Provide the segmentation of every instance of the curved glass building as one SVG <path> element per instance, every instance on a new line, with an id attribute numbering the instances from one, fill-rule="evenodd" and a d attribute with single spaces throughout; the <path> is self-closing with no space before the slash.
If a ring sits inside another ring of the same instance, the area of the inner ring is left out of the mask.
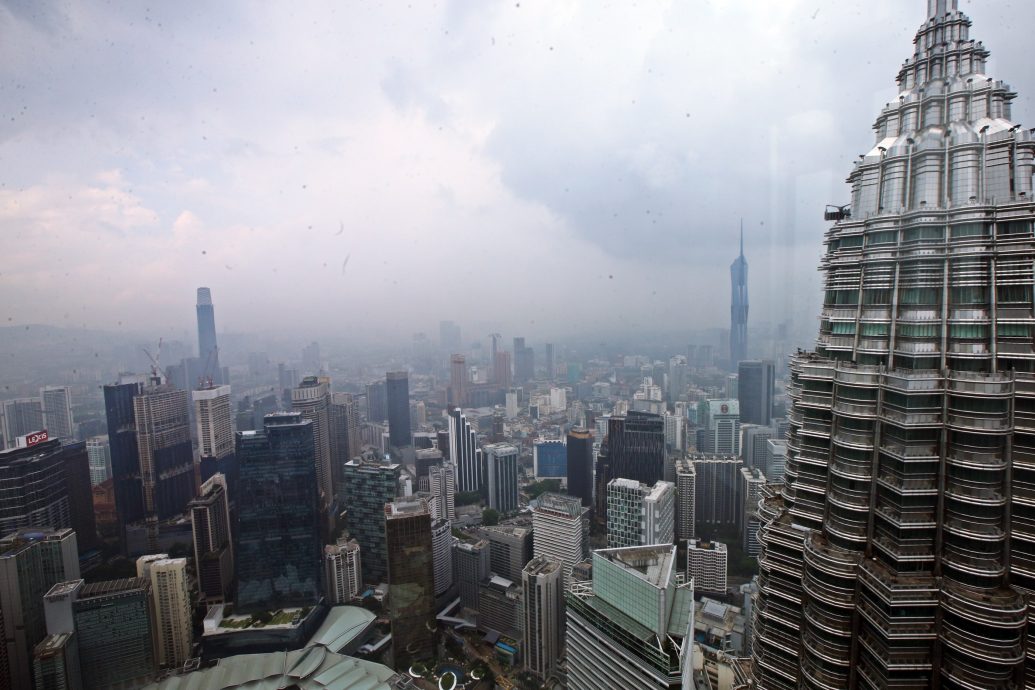
<path id="1" fill-rule="evenodd" d="M 897 78 L 901 94 L 878 115 L 874 147 L 858 160 L 849 177 L 851 206 L 829 212 L 822 267 L 826 290 L 817 348 L 792 358 L 789 394 L 792 399 L 785 480 L 760 502 L 760 579 L 752 648 L 754 680 L 759 688 L 786 690 L 797 688 L 1035 688 L 1035 650 L 1027 598 L 1035 589 L 1035 318 L 1033 311 L 1034 250 L 1032 180 L 1035 145 L 1031 132 L 1012 122 L 1010 87 L 986 74 L 987 49 L 970 37 L 971 23 L 952 0 L 928 0 L 928 15 Z"/>

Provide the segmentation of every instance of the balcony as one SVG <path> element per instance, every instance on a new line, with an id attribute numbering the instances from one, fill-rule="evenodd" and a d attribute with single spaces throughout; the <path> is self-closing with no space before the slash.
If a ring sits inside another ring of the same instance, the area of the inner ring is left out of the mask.
<path id="1" fill-rule="evenodd" d="M 846 402 L 843 400 L 838 400 L 833 407 L 836 412 L 850 416 L 871 418 L 876 416 L 876 402 Z"/>
<path id="2" fill-rule="evenodd" d="M 880 661 L 885 670 L 892 671 L 928 671 L 933 669 L 930 645 L 902 647 L 897 645 L 891 649 L 877 636 L 863 630 L 859 637 L 860 641 L 874 658 Z"/>
<path id="3" fill-rule="evenodd" d="M 930 618 L 908 617 L 893 617 L 880 610 L 864 599 L 860 599 L 857 604 L 857 608 L 862 616 L 889 639 L 900 639 L 919 640 L 932 639 L 936 637 L 934 630 L 934 616 L 933 611 Z"/>
<path id="4" fill-rule="evenodd" d="M 946 544 L 943 550 L 942 561 L 943 565 L 956 571 L 977 576 L 991 578 L 999 578 L 1005 574 L 1006 569 L 1000 556 L 996 554 L 974 555 L 966 553 L 951 544 Z"/>
<path id="5" fill-rule="evenodd" d="M 886 387 L 905 392 L 938 392 L 942 390 L 942 378 L 938 371 L 917 371 L 895 370 L 885 374 L 883 382 Z"/>
<path id="6" fill-rule="evenodd" d="M 802 687 L 809 688 L 818 688 L 822 690 L 842 690 L 847 687 L 848 675 L 847 669 L 844 673 L 834 673 L 821 668 L 806 656 L 801 659 L 802 680 L 804 681 Z"/>
<path id="7" fill-rule="evenodd" d="M 872 450 L 874 441 L 874 436 L 873 432 L 865 432 L 843 429 L 839 429 L 834 435 L 834 441 L 839 444 L 850 447 L 866 450 Z"/>
<path id="8" fill-rule="evenodd" d="M 880 448 L 889 454 L 906 461 L 916 459 L 925 459 L 936 460 L 939 458 L 938 443 L 911 442 L 907 444 L 886 436 L 882 438 Z"/>
<path id="9" fill-rule="evenodd" d="M 992 431 L 1007 432 L 1011 430 L 1010 420 L 1006 417 L 1001 415 L 993 416 L 981 416 L 961 411 L 949 410 L 947 417 L 948 425 L 967 430 L 982 431 Z"/>
<path id="10" fill-rule="evenodd" d="M 977 394 L 985 396 L 1004 396 L 1013 394 L 1013 380 L 1009 376 L 992 374 L 973 374 L 966 372 L 955 371 L 950 373 L 948 385 L 950 391 L 955 392 Z"/>
<path id="11" fill-rule="evenodd" d="M 882 417 L 900 426 L 938 426 L 941 422 L 941 411 L 906 411 L 888 406 L 884 406 L 881 411 Z"/>
<path id="12" fill-rule="evenodd" d="M 899 473 L 888 469 L 880 469 L 878 476 L 878 482 L 898 493 L 905 495 L 931 495 L 937 493 L 936 477 L 928 475 L 905 477 Z"/>
<path id="13" fill-rule="evenodd" d="M 979 624 L 984 624 L 1000 629 L 1006 628 L 1021 629 L 1027 624 L 1027 606 L 1022 596 L 1010 589 L 989 590 L 978 590 L 960 586 L 947 580 L 941 592 L 941 604 L 948 611 Z"/>
<path id="14" fill-rule="evenodd" d="M 984 469 L 1005 469 L 1006 463 L 1003 451 L 984 449 L 971 449 L 955 445 L 950 445 L 946 454 L 946 459 L 948 463 L 964 467 Z"/>
<path id="15" fill-rule="evenodd" d="M 817 628 L 835 636 L 850 637 L 852 632 L 851 625 L 851 617 L 833 616 L 821 610 L 813 603 L 805 604 L 802 614 L 807 622 Z"/>
<path id="16" fill-rule="evenodd" d="M 909 604 L 915 606 L 930 606 L 933 610 L 937 603 L 939 590 L 933 575 L 908 573 L 897 573 L 877 559 L 861 561 L 859 572 L 859 578 L 865 588 L 889 604 Z"/>
<path id="17" fill-rule="evenodd" d="M 1003 506 L 1006 502 L 1000 486 L 984 486 L 960 481 L 949 480 L 946 484 L 945 491 L 946 495 L 963 502 L 988 506 Z"/>
<path id="18" fill-rule="evenodd" d="M 943 621 L 939 633 L 939 638 L 944 645 L 961 654 L 968 659 L 977 659 L 985 662 L 1011 665 L 1021 663 L 1024 659 L 1023 647 L 1020 642 L 1020 636 L 1014 641 L 1001 640 L 981 637 L 970 631 L 964 631 L 956 627 L 947 621 Z"/>
<path id="19" fill-rule="evenodd" d="M 876 509 L 877 514 L 881 516 L 891 523 L 900 528 L 936 528 L 934 509 L 918 508 L 904 510 L 888 504 L 879 504 Z"/>
<path id="20" fill-rule="evenodd" d="M 916 544 L 904 544 L 884 534 L 876 534 L 873 539 L 873 543 L 879 548 L 897 561 L 902 562 L 934 562 L 933 546 Z"/>
<path id="21" fill-rule="evenodd" d="M 944 522 L 944 529 L 950 533 L 969 538 L 984 541 L 1002 541 L 1005 537 L 1001 523 L 979 522 L 951 517 Z"/>

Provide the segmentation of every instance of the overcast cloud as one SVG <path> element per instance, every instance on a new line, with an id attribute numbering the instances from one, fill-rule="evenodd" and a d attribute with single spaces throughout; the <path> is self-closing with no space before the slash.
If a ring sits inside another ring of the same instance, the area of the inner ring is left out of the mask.
<path id="1" fill-rule="evenodd" d="M 532 336 L 639 327 L 673 330 L 728 322 L 729 263 L 736 255 L 739 220 L 743 217 L 751 281 L 752 323 L 786 320 L 813 331 L 818 303 L 823 204 L 849 201 L 845 180 L 857 155 L 873 146 L 870 128 L 882 104 L 895 97 L 894 78 L 923 19 L 925 0 L 685 0 L 677 2 L 387 2 L 43 3 L 9 0 L 0 5 L 0 286 L 7 322 L 180 331 L 192 325 L 195 287 L 212 287 L 220 330 L 267 331 L 280 325 L 306 333 L 404 339 L 443 320 L 500 322 Z M 1035 17 L 1035 2 L 960 2 L 993 54 L 990 72 L 1019 91 L 1013 117 L 1033 127 L 1035 85 L 1027 45 Z"/>

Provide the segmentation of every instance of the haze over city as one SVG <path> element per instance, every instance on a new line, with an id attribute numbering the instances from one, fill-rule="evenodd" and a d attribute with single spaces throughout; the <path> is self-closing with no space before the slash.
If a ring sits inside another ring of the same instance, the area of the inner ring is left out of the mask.
<path id="1" fill-rule="evenodd" d="M 824 204 L 848 202 L 844 180 L 855 156 L 873 146 L 866 133 L 879 106 L 895 97 L 893 79 L 923 12 L 917 2 L 716 2 L 616 5 L 520 1 L 494 4 L 456 2 L 342 6 L 336 3 L 169 5 L 6 2 L 0 8 L 0 240 L 5 322 L 179 335 L 190 327 L 193 286 L 211 285 L 220 305 L 220 329 L 233 333 L 296 329 L 312 336 L 392 343 L 463 312 L 465 321 L 544 337 L 722 326 L 728 317 L 725 286 L 742 218 L 752 278 L 753 325 L 788 322 L 801 345 L 813 338 L 820 293 L 818 272 Z M 1030 112 L 1035 85 L 1018 32 L 1035 21 L 1031 3 L 966 3 L 997 63 L 1008 64 L 1018 112 Z"/>

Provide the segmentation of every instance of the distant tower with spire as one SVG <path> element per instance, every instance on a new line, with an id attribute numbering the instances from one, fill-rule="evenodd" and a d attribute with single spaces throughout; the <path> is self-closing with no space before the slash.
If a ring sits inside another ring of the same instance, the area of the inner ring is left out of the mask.
<path id="1" fill-rule="evenodd" d="M 731 303 L 730 356 L 729 369 L 735 372 L 739 362 L 747 359 L 747 323 L 749 306 L 748 297 L 748 265 L 744 255 L 743 222 L 741 220 L 740 235 L 740 254 L 730 266 L 731 280 Z"/>

